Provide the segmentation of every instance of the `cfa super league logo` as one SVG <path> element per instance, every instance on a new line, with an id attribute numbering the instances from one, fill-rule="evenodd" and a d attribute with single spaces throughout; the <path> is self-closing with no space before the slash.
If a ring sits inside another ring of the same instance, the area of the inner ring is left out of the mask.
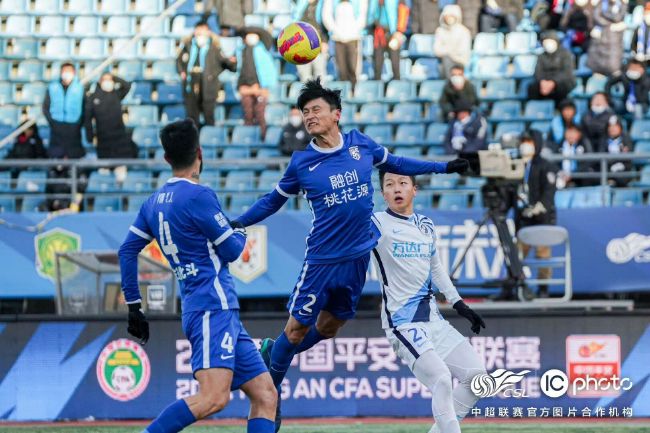
<path id="1" fill-rule="evenodd" d="M 77 252 L 81 250 L 81 237 L 77 234 L 61 228 L 54 228 L 38 235 L 34 237 L 35 257 L 36 271 L 43 277 L 54 281 L 56 278 L 56 253 Z M 62 279 L 76 273 L 77 266 L 68 261 L 63 261 L 60 271 Z"/>

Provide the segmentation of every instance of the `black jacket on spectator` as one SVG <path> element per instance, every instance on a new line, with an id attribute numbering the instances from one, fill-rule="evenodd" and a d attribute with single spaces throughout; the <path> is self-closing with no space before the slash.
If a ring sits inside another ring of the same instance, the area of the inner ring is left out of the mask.
<path id="1" fill-rule="evenodd" d="M 434 34 L 439 25 L 440 7 L 438 0 L 413 0 L 410 17 L 411 17 L 411 28 L 413 33 Z"/>
<path id="2" fill-rule="evenodd" d="M 535 155 L 529 163 L 527 184 L 528 194 L 528 205 L 532 207 L 538 202 L 542 203 L 547 212 L 528 218 L 523 217 L 522 212 L 524 208 L 515 207 L 515 223 L 517 230 L 523 227 L 534 225 L 549 224 L 553 225 L 556 224 L 556 211 L 554 199 L 556 190 L 556 175 L 557 167 L 542 157 L 541 152 L 544 145 L 544 139 L 541 133 L 537 131 L 532 131 L 532 136 L 535 143 Z"/>
<path id="3" fill-rule="evenodd" d="M 27 138 L 24 133 L 20 134 L 16 139 L 12 148 L 7 155 L 5 159 L 43 159 L 48 157 L 47 152 L 40 137 L 36 123 L 31 127 L 34 131 L 34 133 L 31 137 Z"/>
<path id="4" fill-rule="evenodd" d="M 453 112 L 454 107 L 459 100 L 464 100 L 470 103 L 474 107 L 478 107 L 479 101 L 475 87 L 470 81 L 466 79 L 464 86 L 459 92 L 448 79 L 443 88 L 441 98 L 440 96 L 439 104 L 442 110 L 443 120 L 448 120 L 449 114 Z"/>
<path id="5" fill-rule="evenodd" d="M 299 151 L 304 150 L 311 140 L 311 136 L 310 136 L 302 123 L 299 127 L 295 127 L 291 124 L 285 125 L 280 136 L 279 149 L 284 156 L 291 156 L 294 151 Z"/>
<path id="6" fill-rule="evenodd" d="M 590 109 L 582 118 L 581 126 L 584 136 L 588 139 L 591 144 L 589 152 L 607 152 L 606 146 L 607 138 L 607 131 L 610 117 L 614 115 L 611 109 L 599 114 L 595 114 Z"/>
<path id="7" fill-rule="evenodd" d="M 623 99 L 623 103 L 628 100 L 633 84 L 637 103 L 643 106 L 645 112 L 648 107 L 648 92 L 650 92 L 650 77 L 646 74 L 642 75 L 638 80 L 632 80 L 624 74 L 619 74 L 608 79 L 605 90 L 611 97 L 611 88 L 620 82 L 624 87 L 625 91 Z"/>
<path id="8" fill-rule="evenodd" d="M 463 127 L 463 136 L 466 138 L 461 150 L 453 148 L 452 141 L 454 134 L 454 125 L 457 120 L 453 118 L 449 123 L 444 143 L 446 154 L 457 154 L 461 152 L 476 152 L 479 150 L 487 149 L 487 122 L 478 112 L 473 111 L 470 118 Z"/>
<path id="9" fill-rule="evenodd" d="M 131 84 L 119 77 L 113 76 L 115 87 L 113 91 L 105 92 L 98 84 L 95 91 L 87 97 L 85 109 L 85 119 L 86 137 L 88 141 L 92 141 L 95 136 L 97 137 L 97 158 L 137 158 L 137 148 L 127 131 L 123 122 L 121 101 L 130 90 Z M 93 129 L 93 118 L 96 122 Z"/>
<path id="10" fill-rule="evenodd" d="M 560 45 L 556 51 L 552 54 L 544 52 L 538 56 L 537 63 L 534 75 L 534 78 L 537 83 L 542 80 L 553 80 L 556 84 L 556 92 L 568 94 L 575 86 L 576 82 L 574 74 L 574 58 L 572 54 Z"/>

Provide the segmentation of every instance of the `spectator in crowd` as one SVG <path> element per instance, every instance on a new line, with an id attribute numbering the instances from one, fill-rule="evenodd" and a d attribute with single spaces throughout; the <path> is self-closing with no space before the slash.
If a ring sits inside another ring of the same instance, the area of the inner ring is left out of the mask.
<path id="1" fill-rule="evenodd" d="M 331 38 L 335 43 L 335 57 L 339 80 L 351 82 L 353 87 L 356 85 L 358 69 L 359 47 L 366 24 L 368 5 L 367 0 L 342 0 L 337 2 L 333 0 L 324 0 L 322 15 L 323 23 L 328 30 Z"/>
<path id="2" fill-rule="evenodd" d="M 321 38 L 321 52 L 318 57 L 308 64 L 302 65 L 297 65 L 297 70 L 299 78 L 303 82 L 313 78 L 320 77 L 324 79 L 327 73 L 327 65 L 329 58 L 329 36 L 322 22 L 322 14 L 323 0 L 298 0 L 293 11 L 292 17 L 294 21 L 301 21 L 312 25 L 318 32 Z"/>
<path id="3" fill-rule="evenodd" d="M 624 51 L 623 46 L 623 40 L 624 32 L 627 27 L 624 20 L 627 9 L 627 1 L 617 0 L 601 0 L 600 5 L 596 6 L 594 12 L 594 27 L 590 34 L 592 38 L 589 44 L 587 65 L 593 72 L 607 76 L 611 76 L 619 72 L 622 64 Z"/>
<path id="4" fill-rule="evenodd" d="M 623 103 L 621 107 L 617 107 L 616 111 L 622 114 L 626 114 L 631 115 L 637 118 L 642 118 L 648 109 L 648 93 L 650 90 L 650 78 L 646 73 L 644 63 L 632 58 L 629 61 L 625 69 L 625 73 L 609 78 L 605 89 L 607 93 L 611 97 L 613 88 L 620 83 L 624 89 Z"/>
<path id="5" fill-rule="evenodd" d="M 444 119 L 451 119 L 454 115 L 454 107 L 457 102 L 462 99 L 470 103 L 472 107 L 478 107 L 479 101 L 475 87 L 464 75 L 464 68 L 460 65 L 454 65 L 450 70 L 450 75 L 443 89 L 439 104 L 442 110 Z"/>
<path id="6" fill-rule="evenodd" d="M 560 153 L 564 156 L 575 156 L 592 153 L 593 149 L 589 139 L 584 136 L 581 130 L 577 125 L 571 124 L 566 128 L 564 139 L 559 149 Z M 558 187 L 573 186 L 585 186 L 593 184 L 593 181 L 589 179 L 572 179 L 575 172 L 589 172 L 593 171 L 593 166 L 591 162 L 566 159 L 561 161 L 561 169 L 558 175 Z"/>
<path id="7" fill-rule="evenodd" d="M 53 81 L 48 86 L 43 103 L 43 112 L 50 126 L 50 133 L 49 156 L 53 158 L 82 158 L 86 153 L 83 147 L 81 133 L 83 119 L 85 93 L 84 88 L 76 76 L 76 70 L 74 65 L 66 62 L 62 64 L 60 71 L 60 78 Z"/>
<path id="8" fill-rule="evenodd" d="M 231 36 L 245 25 L 245 16 L 253 13 L 253 0 L 207 0 L 206 10 L 210 11 L 216 7 L 219 27 L 221 28 L 222 36 Z"/>
<path id="9" fill-rule="evenodd" d="M 544 34 L 542 41 L 544 52 L 538 56 L 537 62 L 534 75 L 534 80 L 530 85 L 528 89 L 528 97 L 531 99 L 553 99 L 557 104 L 565 99 L 576 83 L 574 75 L 574 59 L 572 54 L 559 44 L 559 39 L 556 32 L 552 31 Z"/>
<path id="10" fill-rule="evenodd" d="M 274 39 L 265 30 L 253 27 L 248 27 L 243 30 L 245 45 L 243 49 L 238 53 L 240 57 L 239 62 L 241 66 L 238 82 L 238 88 L 244 113 L 244 124 L 249 125 L 259 125 L 263 137 L 266 132 L 265 110 L 268 100 L 270 90 L 278 85 L 278 73 L 270 49 Z"/>
<path id="11" fill-rule="evenodd" d="M 97 158 L 137 158 L 137 147 L 127 132 L 123 122 L 121 101 L 127 94 L 131 87 L 131 83 L 109 73 L 103 73 L 94 92 L 88 96 L 85 108 L 85 118 L 86 138 L 90 143 L 97 137 Z M 93 128 L 93 119 L 95 123 Z"/>
<path id="12" fill-rule="evenodd" d="M 472 37 L 470 31 L 462 23 L 462 15 L 461 6 L 452 4 L 444 7 L 440 19 L 440 27 L 435 31 L 434 52 L 435 56 L 440 58 L 442 62 L 442 76 L 445 77 L 449 74 L 451 67 L 457 64 L 461 65 L 465 67 L 469 64 L 471 53 Z"/>
<path id="13" fill-rule="evenodd" d="M 482 5 L 482 2 L 478 0 L 456 0 L 456 3 L 462 11 L 461 19 L 462 21 L 462 25 L 466 27 L 469 31 L 472 39 L 475 37 L 479 30 L 479 22 Z M 451 2 L 447 1 L 448 5 Z M 443 11 L 444 13 L 444 6 Z"/>
<path id="14" fill-rule="evenodd" d="M 593 6 L 589 0 L 575 0 L 571 6 L 566 10 L 559 23 L 559 27 L 565 34 L 561 44 L 567 49 L 570 50 L 575 47 L 579 47 L 584 51 L 588 50 L 589 34 L 593 27 L 593 15 L 594 11 Z"/>
<path id="15" fill-rule="evenodd" d="M 373 23 L 373 49 L 374 76 L 375 80 L 381 80 L 381 76 L 384 62 L 384 53 L 387 53 L 392 65 L 393 79 L 400 80 L 400 52 L 403 45 L 406 40 L 405 32 L 407 28 L 410 10 L 403 0 L 370 0 L 369 7 L 369 21 Z"/>
<path id="16" fill-rule="evenodd" d="M 38 126 L 34 123 L 17 136 L 12 148 L 7 154 L 6 159 L 43 159 L 48 157 L 47 152 L 43 144 L 42 138 L 39 136 Z M 20 125 L 22 127 L 26 122 Z"/>
<path id="17" fill-rule="evenodd" d="M 203 114 L 205 124 L 214 125 L 215 121 L 214 117 L 216 98 L 221 85 L 218 78 L 223 69 L 236 70 L 236 61 L 234 57 L 226 58 L 220 48 L 218 36 L 211 32 L 206 22 L 202 21 L 196 24 L 193 34 L 183 40 L 176 62 L 177 69 L 180 75 L 185 108 L 188 117 L 194 120 L 196 125 L 200 126 L 200 114 Z"/>
<path id="18" fill-rule="evenodd" d="M 440 13 L 440 5 L 438 0 L 412 0 L 411 23 L 411 29 L 413 34 L 434 34 L 439 25 Z"/>
<path id="19" fill-rule="evenodd" d="M 472 104 L 468 101 L 462 99 L 457 101 L 454 107 L 455 118 L 450 121 L 444 142 L 445 146 L 445 150 L 447 154 L 455 154 L 471 152 L 487 149 L 487 130 L 488 126 L 486 120 L 477 111 L 473 109 Z"/>
<path id="20" fill-rule="evenodd" d="M 620 118 L 616 116 L 611 116 L 608 123 L 607 134 L 607 147 L 603 151 L 612 155 L 633 152 L 633 143 L 625 132 Z M 631 171 L 633 167 L 631 160 L 617 160 L 609 162 L 608 168 L 610 173 L 615 174 L 626 171 Z M 622 177 L 615 177 L 608 180 L 609 185 L 621 187 L 626 186 L 630 180 Z"/>
<path id="21" fill-rule="evenodd" d="M 480 17 L 480 32 L 496 32 L 503 28 L 510 32 L 515 31 L 523 16 L 523 0 L 485 0 L 483 8 Z"/>
<path id="22" fill-rule="evenodd" d="M 606 93 L 602 92 L 597 92 L 592 97 L 590 101 L 590 107 L 587 113 L 583 116 L 582 123 L 582 130 L 595 151 L 605 151 L 606 145 L 606 140 L 608 124 L 610 118 L 614 113 L 609 103 L 609 99 Z"/>
<path id="23" fill-rule="evenodd" d="M 543 134 L 533 129 L 529 134 L 525 134 L 520 138 L 519 151 L 525 165 L 525 174 L 524 181 L 518 191 L 518 201 L 515 211 L 515 226 L 517 231 L 521 228 L 538 225 L 556 225 L 556 211 L 554 201 L 556 186 L 556 168 L 541 156 L 544 142 Z M 535 248 L 535 258 L 540 259 L 547 259 L 551 257 L 551 248 L 547 246 L 540 246 Z M 550 279 L 552 275 L 552 268 L 538 268 L 537 279 Z M 519 248 L 524 258 L 529 254 L 531 246 L 518 241 Z M 538 297 L 548 297 L 548 285 L 539 285 Z"/>
<path id="24" fill-rule="evenodd" d="M 551 122 L 551 139 L 555 145 L 559 145 L 564 139 L 564 134 L 567 126 L 573 124 L 578 125 L 580 122 L 580 118 L 575 103 L 571 100 L 564 100 L 558 105 L 559 114 L 554 116 Z"/>
<path id="25" fill-rule="evenodd" d="M 634 32 L 631 42 L 630 51 L 635 59 L 642 62 L 647 65 L 650 60 L 650 2 L 647 2 L 644 7 L 643 21 L 639 27 Z"/>
<path id="26" fill-rule="evenodd" d="M 300 150 L 304 150 L 310 141 L 311 137 L 304 126 L 302 115 L 297 106 L 293 105 L 290 110 L 288 122 L 283 128 L 279 143 L 279 149 L 283 156 L 291 156 L 294 151 Z"/>

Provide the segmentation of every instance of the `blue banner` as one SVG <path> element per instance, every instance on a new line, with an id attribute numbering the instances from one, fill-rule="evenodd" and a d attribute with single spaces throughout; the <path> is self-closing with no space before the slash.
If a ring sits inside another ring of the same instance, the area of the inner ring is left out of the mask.
<path id="1" fill-rule="evenodd" d="M 650 207 L 580 209 L 560 210 L 559 225 L 566 227 L 570 234 L 574 293 L 603 293 L 650 290 Z M 4 268 L 0 297 L 53 297 L 55 293 L 55 277 L 54 256 L 57 251 L 117 250 L 135 216 L 129 213 L 84 213 L 60 216 L 49 221 L 38 234 L 15 228 L 10 225 L 33 226 L 43 218 L 43 214 L 6 214 L 2 216 L 9 224 L 0 224 L 0 258 Z M 249 241 L 242 257 L 230 267 L 236 279 L 238 292 L 243 297 L 288 296 L 297 280 L 304 256 L 305 241 L 311 222 L 310 214 L 291 211 L 277 214 L 249 230 Z M 422 212 L 431 217 L 436 225 L 439 237 L 438 246 L 443 262 L 449 269 L 468 244 L 476 230 L 478 221 L 483 218 L 480 210 L 454 211 L 429 211 Z M 481 229 L 460 270 L 459 281 L 466 283 L 476 283 L 504 276 L 503 255 L 498 243 L 495 226 L 489 225 Z M 366 293 L 376 294 L 379 290 L 377 270 L 370 266 Z M 145 251 L 151 258 L 164 260 L 156 245 L 150 245 Z M 461 294 L 471 292 L 461 289 Z"/>

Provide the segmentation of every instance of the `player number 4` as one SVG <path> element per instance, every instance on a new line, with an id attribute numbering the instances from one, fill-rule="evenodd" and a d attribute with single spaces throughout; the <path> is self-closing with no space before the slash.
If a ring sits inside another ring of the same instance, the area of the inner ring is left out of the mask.
<path id="1" fill-rule="evenodd" d="M 178 247 L 173 242 L 171 235 L 169 223 L 168 221 L 164 221 L 164 217 L 162 212 L 159 212 L 159 231 L 161 243 L 161 248 L 164 254 L 171 256 L 174 263 L 179 265 L 180 261 L 178 255 Z"/>
<path id="2" fill-rule="evenodd" d="M 232 353 L 234 349 L 233 343 L 233 339 L 229 332 L 226 332 L 221 343 L 221 347 L 224 349 L 228 351 L 228 353 Z"/>

